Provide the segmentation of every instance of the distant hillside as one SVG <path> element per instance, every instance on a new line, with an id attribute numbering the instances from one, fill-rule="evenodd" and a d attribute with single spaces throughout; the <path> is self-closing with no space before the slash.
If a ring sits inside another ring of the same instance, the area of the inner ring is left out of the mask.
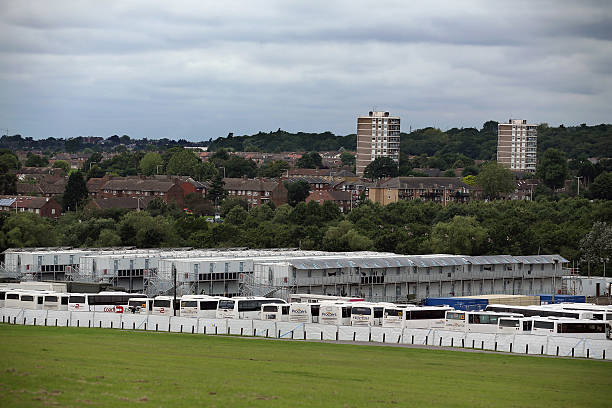
<path id="1" fill-rule="evenodd" d="M 356 150 L 356 135 L 337 136 L 330 132 L 318 133 L 306 133 L 302 132 L 294 133 L 290 133 L 280 129 L 277 131 L 268 133 L 260 132 L 254 135 L 234 136 L 230 135 L 224 138 L 219 138 L 211 142 L 209 146 L 209 150 L 215 151 L 222 148 L 229 149 L 236 151 L 253 151 L 270 152 L 293 151 L 330 151 L 339 150 L 341 147 L 347 150 Z"/>

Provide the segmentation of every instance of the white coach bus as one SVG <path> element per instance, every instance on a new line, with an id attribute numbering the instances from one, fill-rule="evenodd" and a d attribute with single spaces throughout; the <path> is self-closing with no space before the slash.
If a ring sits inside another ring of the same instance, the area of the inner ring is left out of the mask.
<path id="1" fill-rule="evenodd" d="M 325 301 L 320 303 L 319 312 L 319 323 L 340 326 L 346 326 L 350 325 L 351 319 L 351 310 L 354 304 L 355 303 L 343 302 L 335 302 Z"/>
<path id="2" fill-rule="evenodd" d="M 533 322 L 533 318 L 529 317 L 519 318 L 521 317 L 498 317 L 498 323 L 497 332 L 501 334 L 531 334 Z"/>
<path id="3" fill-rule="evenodd" d="M 177 317 L 180 313 L 180 305 L 181 297 L 177 297 L 175 301 L 173 296 L 156 296 L 153 301 L 153 307 L 151 313 L 152 315 L 173 316 L 175 315 L 175 310 Z"/>
<path id="4" fill-rule="evenodd" d="M 280 322 L 285 322 L 289 321 L 289 311 L 290 305 L 285 303 L 268 303 L 262 304 L 260 316 L 261 316 L 261 320 L 272 320 Z"/>
<path id="5" fill-rule="evenodd" d="M 276 303 L 287 304 L 284 300 L 276 298 L 254 297 L 235 297 L 230 299 L 224 299 L 219 301 L 216 313 L 216 318 L 245 319 L 260 319 L 261 311 L 261 307 L 263 304 Z"/>
<path id="6" fill-rule="evenodd" d="M 571 311 L 593 312 L 593 319 L 600 320 L 604 320 L 612 324 L 612 306 L 608 305 L 598 305 L 587 303 L 565 303 L 555 305 L 560 309 Z"/>
<path id="7" fill-rule="evenodd" d="M 350 326 L 380 326 L 382 323 L 384 309 L 387 304 L 360 302 L 354 305 L 351 310 L 351 315 Z"/>
<path id="8" fill-rule="evenodd" d="M 592 320 L 565 318 L 534 318 L 533 323 L 532 334 L 537 335 L 551 335 L 555 336 L 594 339 L 610 339 L 610 326 L 608 322 L 597 320 Z"/>
<path id="9" fill-rule="evenodd" d="M 423 307 L 409 306 L 403 307 L 385 307 L 383 315 L 382 326 L 385 327 L 408 328 L 443 328 L 445 325 L 445 317 L 446 311 L 454 310 L 450 307 L 427 306 Z"/>
<path id="10" fill-rule="evenodd" d="M 43 306 L 43 310 L 59 310 L 64 311 L 68 310 L 68 303 L 70 295 L 66 293 L 49 293 L 44 295 Z"/>
<path id="11" fill-rule="evenodd" d="M 289 322 L 310 323 L 319 323 L 319 318 L 321 303 L 291 303 L 289 311 Z"/>
<path id="12" fill-rule="evenodd" d="M 520 306 L 508 305 L 494 304 L 486 306 L 485 311 L 510 313 L 523 315 L 525 317 L 550 317 L 565 318 L 588 319 L 593 319 L 593 312 L 589 311 L 567 310 L 560 308 L 558 304 L 542 306 Z"/>
<path id="13" fill-rule="evenodd" d="M 504 317 L 524 317 L 519 314 L 479 311 L 447 311 L 445 319 L 445 329 L 466 332 L 496 333 L 498 329 L 498 319 Z"/>
<path id="14" fill-rule="evenodd" d="M 139 314 L 148 315 L 152 313 L 154 298 L 130 298 L 128 301 L 128 309 L 125 313 Z"/>
<path id="15" fill-rule="evenodd" d="M 9 308 L 21 308 L 20 298 L 20 294 L 24 293 L 23 292 L 22 290 L 10 290 L 6 291 L 5 299 L 5 303 L 4 307 Z"/>
<path id="16" fill-rule="evenodd" d="M 92 311 L 99 312 L 124 313 L 128 307 L 128 302 L 130 298 L 146 298 L 146 295 L 142 294 L 137 294 L 122 292 L 109 292 L 102 292 L 94 294 L 85 294 L 71 293 L 68 302 L 68 311 Z"/>
<path id="17" fill-rule="evenodd" d="M 181 298 L 180 307 L 180 315 L 186 317 L 215 318 L 218 306 L 218 302 L 223 299 L 228 299 L 230 298 L 202 295 L 186 295 Z"/>

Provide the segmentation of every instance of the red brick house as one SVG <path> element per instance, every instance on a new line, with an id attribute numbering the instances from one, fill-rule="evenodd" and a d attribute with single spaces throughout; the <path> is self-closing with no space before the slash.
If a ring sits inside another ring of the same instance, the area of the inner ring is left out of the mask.
<path id="1" fill-rule="evenodd" d="M 98 187 L 95 197 L 100 198 L 133 197 L 160 197 L 167 203 L 176 202 L 179 207 L 184 205 L 184 191 L 181 187 L 178 180 L 166 180 L 148 179 L 140 177 L 118 177 L 110 179 Z"/>
<path id="2" fill-rule="evenodd" d="M 351 192 L 347 191 L 321 190 L 323 191 L 314 191 L 305 199 L 306 203 L 311 201 L 315 201 L 322 205 L 326 201 L 331 201 L 338 205 L 342 212 L 347 212 L 351 210 L 352 204 L 351 196 Z"/>
<path id="3" fill-rule="evenodd" d="M 282 182 L 268 180 L 258 179 L 232 178 L 224 178 L 225 185 L 224 189 L 228 192 L 228 196 L 241 198 L 247 201 L 250 206 L 256 206 L 271 201 L 277 206 L 287 203 L 287 191 Z"/>
<path id="4" fill-rule="evenodd" d="M 15 197 L 7 196 L 0 196 L 0 211 L 30 212 L 44 217 L 58 219 L 61 214 L 61 206 L 53 198 L 43 197 L 19 196 Z"/>
<path id="5" fill-rule="evenodd" d="M 103 198 L 96 198 L 90 201 L 87 206 L 88 208 L 97 209 L 117 209 L 142 210 L 146 209 L 147 205 L 155 197 L 151 196 L 147 196 L 143 197 L 125 197 Z"/>

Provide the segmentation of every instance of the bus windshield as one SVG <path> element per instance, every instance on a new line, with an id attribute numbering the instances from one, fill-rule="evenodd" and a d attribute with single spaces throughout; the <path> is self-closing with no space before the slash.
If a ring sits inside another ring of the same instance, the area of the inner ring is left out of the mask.
<path id="1" fill-rule="evenodd" d="M 129 307 L 130 306 L 137 307 L 144 307 L 146 306 L 144 302 L 143 304 L 143 301 L 132 300 L 128 302 Z"/>
<path id="2" fill-rule="evenodd" d="M 194 299 L 194 301 L 182 301 L 181 304 L 181 308 L 190 307 L 197 307 L 197 303 Z"/>
<path id="3" fill-rule="evenodd" d="M 353 307 L 352 310 L 352 314 L 355 315 L 371 315 L 372 312 L 370 308 L 364 307 Z"/>
<path id="4" fill-rule="evenodd" d="M 385 309 L 385 314 L 388 316 L 400 316 L 400 318 L 403 314 L 403 310 L 399 309 Z"/>
<path id="5" fill-rule="evenodd" d="M 263 306 L 263 311 L 266 312 L 277 312 L 278 310 L 277 306 L 273 306 L 272 305 L 268 306 Z"/>
<path id="6" fill-rule="evenodd" d="M 447 320 L 448 319 L 455 320 L 465 320 L 465 314 L 463 313 L 452 312 L 448 312 L 446 315 Z"/>
<path id="7" fill-rule="evenodd" d="M 519 327 L 520 325 L 519 320 L 515 319 L 505 319 L 501 318 L 503 319 L 499 319 L 499 326 L 502 327 Z"/>
<path id="8" fill-rule="evenodd" d="M 218 308 L 221 309 L 233 309 L 234 307 L 235 302 L 232 300 L 220 300 L 218 304 Z"/>

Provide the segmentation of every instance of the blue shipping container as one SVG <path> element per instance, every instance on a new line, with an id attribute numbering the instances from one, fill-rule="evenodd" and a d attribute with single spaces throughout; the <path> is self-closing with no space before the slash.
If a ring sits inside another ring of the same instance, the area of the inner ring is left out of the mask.
<path id="1" fill-rule="evenodd" d="M 449 306 L 455 308 L 453 309 L 468 311 L 475 311 L 484 310 L 488 304 L 488 300 L 486 299 L 461 298 L 455 297 L 443 297 L 441 298 L 426 298 L 424 305 L 427 306 Z"/>
<path id="2" fill-rule="evenodd" d="M 540 304 L 544 304 L 573 303 L 586 303 L 586 297 L 584 296 L 575 295 L 543 294 L 539 294 L 540 300 Z"/>

